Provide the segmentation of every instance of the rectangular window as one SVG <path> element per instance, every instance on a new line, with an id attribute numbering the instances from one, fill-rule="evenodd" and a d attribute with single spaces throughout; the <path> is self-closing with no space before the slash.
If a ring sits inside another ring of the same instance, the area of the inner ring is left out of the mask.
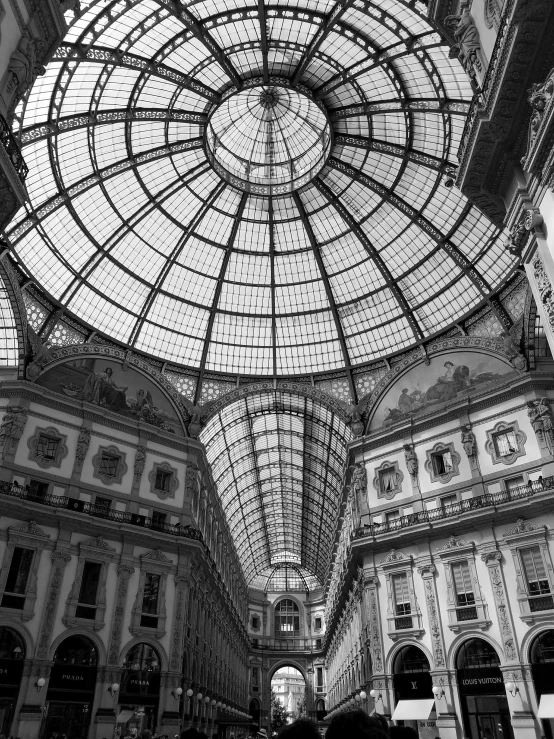
<path id="1" fill-rule="evenodd" d="M 42 501 L 48 492 L 48 488 L 49 486 L 47 482 L 31 479 L 28 486 L 28 492 L 30 496 L 34 498 Z"/>
<path id="2" fill-rule="evenodd" d="M 323 690 L 323 668 L 319 667 L 317 667 L 317 686 L 318 690 Z"/>
<path id="3" fill-rule="evenodd" d="M 523 476 L 519 476 L 507 479 L 506 478 L 505 483 L 506 489 L 510 492 L 524 486 L 524 480 Z"/>
<path id="4" fill-rule="evenodd" d="M 550 587 L 539 546 L 521 550 L 521 554 L 526 578 L 528 587 L 529 595 L 540 595 L 550 593 Z"/>
<path id="5" fill-rule="evenodd" d="M 98 563 L 86 561 L 84 564 L 78 601 L 75 615 L 79 618 L 94 619 L 96 615 L 96 610 L 98 591 L 100 581 L 102 565 Z"/>
<path id="6" fill-rule="evenodd" d="M 320 630 L 322 627 L 322 621 L 321 617 L 316 617 L 315 620 L 315 628 L 316 630 Z"/>
<path id="7" fill-rule="evenodd" d="M 442 475 L 450 473 L 453 469 L 452 456 L 450 451 L 446 451 L 438 453 L 432 455 L 432 459 L 435 473 L 437 475 Z"/>
<path id="8" fill-rule="evenodd" d="M 259 627 L 259 617 L 255 616 L 253 616 L 252 621 L 252 628 L 254 629 L 258 629 Z"/>
<path id="9" fill-rule="evenodd" d="M 395 511 L 390 511 L 385 514 L 385 517 L 386 523 L 390 523 L 400 518 L 400 514 L 399 510 L 393 510 Z"/>
<path id="10" fill-rule="evenodd" d="M 112 499 L 107 498 L 99 496 L 96 496 L 95 501 L 95 506 L 108 512 L 111 509 Z"/>
<path id="11" fill-rule="evenodd" d="M 411 607 L 408 583 L 408 578 L 406 573 L 396 574 L 392 576 L 393 592 L 395 604 L 395 613 L 400 616 L 411 614 Z"/>
<path id="12" fill-rule="evenodd" d="M 452 505 L 456 504 L 458 502 L 457 495 L 447 495 L 449 496 L 445 496 L 440 499 L 440 504 L 441 508 L 445 508 Z"/>
<path id="13" fill-rule="evenodd" d="M 171 483 L 172 473 L 164 470 L 156 469 L 155 485 L 155 489 L 165 492 L 169 492 Z"/>
<path id="14" fill-rule="evenodd" d="M 118 467 L 120 460 L 120 456 L 104 453 L 103 453 L 100 460 L 98 471 L 99 474 L 104 476 L 111 477 L 116 477 L 118 472 Z"/>
<path id="15" fill-rule="evenodd" d="M 140 624 L 145 627 L 156 628 L 158 623 L 157 613 L 161 575 L 147 573 L 145 577 L 142 607 L 142 614 Z"/>
<path id="16" fill-rule="evenodd" d="M 13 553 L 1 603 L 2 607 L 12 608 L 16 609 L 23 610 L 30 571 L 34 552 L 31 550 L 15 547 Z"/>
<path id="17" fill-rule="evenodd" d="M 55 460 L 59 445 L 59 439 L 51 437 L 46 434 L 40 433 L 37 442 L 37 456 L 47 460 Z"/>
<path id="18" fill-rule="evenodd" d="M 509 429 L 500 433 L 499 433 L 494 436 L 494 442 L 498 456 L 503 457 L 509 456 L 518 451 L 518 442 L 513 429 Z"/>
<path id="19" fill-rule="evenodd" d="M 152 528 L 164 529 L 167 521 L 167 514 L 163 512 L 153 511 L 152 514 Z"/>
<path id="20" fill-rule="evenodd" d="M 253 667 L 252 670 L 252 684 L 255 686 L 259 685 L 258 684 L 258 669 L 257 667 Z"/>
<path id="21" fill-rule="evenodd" d="M 475 604 L 475 600 L 468 562 L 458 562 L 453 564 L 452 565 L 452 573 L 456 595 L 457 605 L 460 606 L 466 606 Z"/>

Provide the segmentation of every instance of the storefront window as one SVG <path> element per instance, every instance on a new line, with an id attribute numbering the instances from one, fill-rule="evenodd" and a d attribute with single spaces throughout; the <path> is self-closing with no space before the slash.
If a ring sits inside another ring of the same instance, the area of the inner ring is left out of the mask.
<path id="1" fill-rule="evenodd" d="M 394 661 L 393 669 L 394 675 L 395 709 L 392 717 L 397 723 L 414 729 L 422 736 L 428 736 L 430 732 L 436 732 L 436 717 L 434 709 L 434 697 L 432 691 L 432 681 L 429 662 L 422 650 L 415 646 L 407 646 L 400 650 Z"/>
<path id="2" fill-rule="evenodd" d="M 554 704 L 554 629 L 543 632 L 536 637 L 531 646 L 530 653 L 530 660 L 532 667 L 532 672 L 537 701 L 543 712 L 542 722 L 543 732 L 547 739 L 554 739 L 554 711 L 547 709 Z M 544 715 L 549 713 L 553 716 Z"/>
<path id="3" fill-rule="evenodd" d="M 457 679 L 459 688 L 465 734 L 470 739 L 513 739 L 510 713 L 498 656 L 493 647 L 484 640 L 476 638 L 464 642 L 458 651 L 456 662 L 457 668 Z"/>
<path id="4" fill-rule="evenodd" d="M 124 658 L 117 719 L 117 725 L 122 731 L 122 737 L 130 733 L 140 734 L 144 729 L 155 730 L 159 702 L 161 661 L 158 652 L 148 643 L 142 642 L 132 647 L 127 653 Z"/>
<path id="5" fill-rule="evenodd" d="M 14 716 L 14 711 L 19 692 L 25 656 L 25 644 L 20 635 L 13 629 L 6 627 L 0 627 L 0 733 L 7 735 L 11 733 L 10 729 Z"/>

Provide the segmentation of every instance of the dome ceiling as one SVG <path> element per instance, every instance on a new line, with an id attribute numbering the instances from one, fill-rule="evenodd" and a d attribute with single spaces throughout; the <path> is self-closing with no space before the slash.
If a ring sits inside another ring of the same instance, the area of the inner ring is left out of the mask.
<path id="1" fill-rule="evenodd" d="M 471 93 L 466 76 L 426 20 L 424 5 L 416 0 L 348 0 L 338 4 L 324 0 L 296 0 L 279 4 L 205 0 L 183 4 L 175 0 L 133 0 L 81 2 L 82 13 L 18 112 L 28 176 L 29 206 L 19 213 L 8 234 L 18 260 L 49 296 L 91 327 L 131 347 L 175 363 L 212 372 L 251 374 L 302 374 L 356 366 L 412 345 L 444 328 L 483 301 L 514 267 L 491 224 L 458 192 L 445 186 L 445 174 L 454 165 Z"/>

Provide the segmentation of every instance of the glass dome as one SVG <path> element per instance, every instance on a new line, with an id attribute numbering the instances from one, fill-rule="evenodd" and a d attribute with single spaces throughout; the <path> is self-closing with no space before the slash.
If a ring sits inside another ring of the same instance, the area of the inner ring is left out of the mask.
<path id="1" fill-rule="evenodd" d="M 414 345 L 441 331 L 486 300 L 512 272 L 516 262 L 503 248 L 497 229 L 455 189 L 445 186 L 453 171 L 472 92 L 464 71 L 426 19 L 426 6 L 417 0 L 359 0 L 335 4 L 329 0 L 296 0 L 274 5 L 196 0 L 185 5 L 148 0 L 81 0 L 82 13 L 17 112 L 24 155 L 30 170 L 27 185 L 30 200 L 7 231 L 14 255 L 26 272 L 69 317 L 131 349 L 201 371 L 259 375 L 296 375 L 356 367 Z"/>

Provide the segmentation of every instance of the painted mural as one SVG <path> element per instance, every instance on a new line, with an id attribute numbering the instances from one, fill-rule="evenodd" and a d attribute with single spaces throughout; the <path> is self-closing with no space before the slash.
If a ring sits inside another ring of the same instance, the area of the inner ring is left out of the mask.
<path id="1" fill-rule="evenodd" d="M 459 397 L 470 394 L 477 389 L 481 390 L 518 374 L 508 362 L 482 353 L 459 351 L 440 355 L 432 359 L 430 365 L 420 363 L 408 371 L 391 386 L 377 406 L 371 424 L 371 428 L 391 424 Z"/>
<path id="2" fill-rule="evenodd" d="M 182 435 L 182 427 L 174 407 L 159 387 L 146 377 L 131 367 L 124 368 L 122 364 L 116 361 L 90 357 L 69 360 L 50 369 L 40 375 L 36 383 L 72 398 L 88 402 L 131 419 L 140 420 L 166 431 Z"/>

